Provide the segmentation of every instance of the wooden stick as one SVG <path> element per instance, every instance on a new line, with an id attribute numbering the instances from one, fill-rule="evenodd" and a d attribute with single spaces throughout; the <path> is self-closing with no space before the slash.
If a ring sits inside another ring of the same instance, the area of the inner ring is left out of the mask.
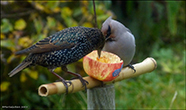
<path id="1" fill-rule="evenodd" d="M 87 90 L 87 110 L 115 110 L 115 93 L 114 84 L 108 84 L 110 85 L 106 85 L 102 87 L 97 87 L 90 89 Z"/>
<path id="2" fill-rule="evenodd" d="M 152 58 L 146 58 L 143 62 L 139 63 L 133 65 L 136 70 L 136 73 L 131 69 L 127 67 L 122 69 L 121 73 L 120 74 L 115 80 L 108 82 L 104 82 L 104 84 L 114 83 L 115 82 L 130 78 L 135 77 L 139 75 L 147 73 L 152 71 L 156 69 L 157 65 L 156 61 Z M 53 82 L 55 83 L 45 84 L 41 85 L 38 90 L 38 94 L 41 96 L 48 96 L 48 95 L 64 93 L 66 92 L 66 89 L 62 82 Z M 71 80 L 72 83 L 68 88 L 69 93 L 74 93 L 79 91 L 84 90 L 84 86 L 83 88 L 82 85 L 79 79 L 78 79 Z M 86 85 L 88 89 L 91 88 L 98 86 L 100 86 L 102 84 L 101 81 L 95 79 L 88 76 L 83 78 L 90 83 Z"/>

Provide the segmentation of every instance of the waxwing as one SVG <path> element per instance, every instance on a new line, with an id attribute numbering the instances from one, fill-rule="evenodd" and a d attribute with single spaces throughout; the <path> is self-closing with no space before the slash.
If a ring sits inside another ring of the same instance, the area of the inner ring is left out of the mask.
<path id="1" fill-rule="evenodd" d="M 113 53 L 117 55 L 123 60 L 124 64 L 124 66 L 128 66 L 134 70 L 135 70 L 130 64 L 132 60 L 135 53 L 135 39 L 133 35 L 129 29 L 127 28 L 121 23 L 117 21 L 112 19 L 112 17 L 108 17 L 102 25 L 101 32 L 102 30 L 103 35 L 111 35 L 106 40 L 105 44 L 103 48 L 103 51 L 107 51 Z"/>

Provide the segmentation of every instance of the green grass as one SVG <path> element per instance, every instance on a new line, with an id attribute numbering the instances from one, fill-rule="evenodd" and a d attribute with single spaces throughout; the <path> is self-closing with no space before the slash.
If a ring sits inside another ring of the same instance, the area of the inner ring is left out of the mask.
<path id="1" fill-rule="evenodd" d="M 147 108 L 154 109 L 185 109 L 185 101 L 186 103 L 185 90 L 185 60 L 184 56 L 181 51 L 177 53 L 172 50 L 173 49 L 167 48 L 154 48 L 151 55 L 154 56 L 154 57 L 157 62 L 158 66 L 156 70 L 150 73 L 144 74 L 132 79 L 128 79 L 115 84 L 116 96 L 116 108 L 118 109 L 122 108 L 131 109 L 145 108 L 146 110 Z M 180 44 L 174 46 L 179 47 Z M 185 51 L 183 48 L 183 53 L 185 53 Z"/>
<path id="2" fill-rule="evenodd" d="M 123 108 L 130 109 L 147 108 L 154 109 L 158 109 L 162 108 L 163 109 L 167 109 L 170 107 L 172 99 L 176 91 L 177 93 L 177 95 L 175 99 L 172 104 L 171 109 L 184 109 L 185 107 L 184 82 L 184 78 L 181 74 L 180 76 L 176 78 L 175 75 L 166 76 L 162 76 L 157 73 L 157 71 L 153 71 L 155 72 L 148 73 L 140 76 L 134 79 L 135 80 L 130 79 L 123 81 L 120 82 L 115 84 L 116 94 L 116 108 L 118 109 Z M 179 81 L 176 82 L 176 79 L 179 78 Z"/>

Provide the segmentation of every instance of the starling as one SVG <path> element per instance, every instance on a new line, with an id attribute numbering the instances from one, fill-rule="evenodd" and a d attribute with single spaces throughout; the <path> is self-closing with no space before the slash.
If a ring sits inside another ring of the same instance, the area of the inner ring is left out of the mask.
<path id="1" fill-rule="evenodd" d="M 11 77 L 17 73 L 25 68 L 30 67 L 28 66 L 40 65 L 49 69 L 49 71 L 59 78 L 63 83 L 66 88 L 66 93 L 68 93 L 68 85 L 67 83 L 71 84 L 71 82 L 65 80 L 60 76 L 54 72 L 54 69 L 58 67 L 62 67 L 62 70 L 75 76 L 80 80 L 83 86 L 85 86 L 85 91 L 86 89 L 86 83 L 89 83 L 85 80 L 84 80 L 80 74 L 70 72 L 65 66 L 69 64 L 77 61 L 94 50 L 98 50 L 98 54 L 100 57 L 101 51 L 103 47 L 105 42 L 105 38 L 102 33 L 100 29 L 94 28 L 90 28 L 79 26 L 78 26 L 76 27 L 67 28 L 56 33 L 40 41 L 26 49 L 17 52 L 14 54 L 19 55 L 24 54 L 28 54 L 28 56 L 24 59 L 22 63 L 20 64 L 8 74 Z"/>
<path id="2" fill-rule="evenodd" d="M 119 56 L 124 62 L 124 66 L 127 66 L 131 68 L 135 71 L 136 71 L 132 65 L 130 64 L 132 60 L 135 53 L 135 39 L 133 35 L 129 29 L 127 28 L 121 23 L 117 21 L 112 19 L 112 17 L 109 17 L 102 25 L 101 32 L 102 30 L 103 35 L 107 35 L 109 31 L 109 35 L 111 36 L 107 37 L 105 44 L 103 48 L 104 51 L 107 51 L 115 54 Z"/>

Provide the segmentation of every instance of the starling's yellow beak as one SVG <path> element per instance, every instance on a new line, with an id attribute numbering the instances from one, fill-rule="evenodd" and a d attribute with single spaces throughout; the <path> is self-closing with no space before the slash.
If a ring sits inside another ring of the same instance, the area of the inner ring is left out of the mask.
<path id="1" fill-rule="evenodd" d="M 101 54 L 101 49 L 99 49 L 97 50 L 98 54 L 98 58 L 100 58 Z"/>

